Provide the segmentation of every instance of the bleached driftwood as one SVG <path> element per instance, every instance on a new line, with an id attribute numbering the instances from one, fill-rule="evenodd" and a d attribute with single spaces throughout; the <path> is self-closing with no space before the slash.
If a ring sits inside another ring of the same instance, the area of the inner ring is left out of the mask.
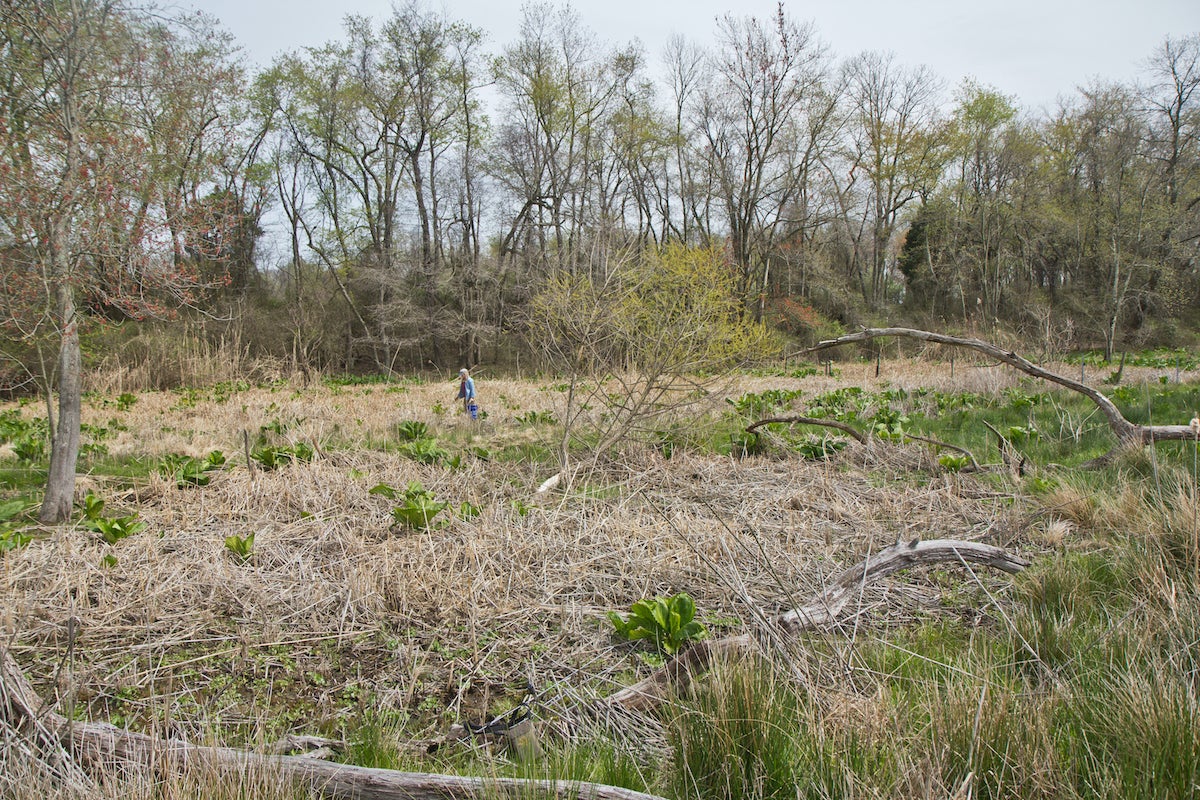
<path id="1" fill-rule="evenodd" d="M 894 573 L 916 566 L 939 563 L 973 563 L 1016 574 L 1028 566 L 1028 562 L 1009 553 L 1001 548 L 981 543 L 956 540 L 914 541 L 907 543 L 898 543 L 882 550 L 840 573 L 824 590 L 806 604 L 780 615 L 776 621 L 783 629 L 795 632 L 831 625 L 862 587 Z"/>

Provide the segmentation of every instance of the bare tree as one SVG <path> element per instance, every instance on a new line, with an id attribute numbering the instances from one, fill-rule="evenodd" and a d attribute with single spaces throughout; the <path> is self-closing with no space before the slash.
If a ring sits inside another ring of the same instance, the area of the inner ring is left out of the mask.
<path id="1" fill-rule="evenodd" d="M 189 227 L 187 202 L 204 180 L 210 163 L 206 137 L 218 114 L 209 104 L 196 107 L 197 97 L 218 97 L 227 89 L 219 52 L 201 21 L 190 32 L 119 0 L 77 0 L 67 3 L 7 2 L 2 14 L 0 81 L 6 88 L 0 132 L 0 234 L 5 240 L 3 323 L 24 341 L 58 350 L 55 365 L 41 375 L 49 407 L 54 389 L 58 396 L 48 482 L 39 518 L 51 524 L 71 515 L 79 445 L 82 375 L 80 332 L 91 311 L 111 309 L 128 316 L 163 315 L 173 303 L 191 301 L 192 275 L 179 268 Z"/>
<path id="2" fill-rule="evenodd" d="M 847 225 L 857 246 L 852 268 L 865 301 L 874 306 L 884 301 L 892 263 L 892 246 L 903 209 L 932 190 L 940 172 L 937 123 L 937 103 L 940 84 L 927 68 L 902 68 L 891 54 L 868 52 L 851 59 L 845 68 L 849 94 L 855 119 L 852 127 L 849 176 L 852 183 L 844 194 L 853 205 L 847 207 Z"/>
<path id="3" fill-rule="evenodd" d="M 710 80 L 699 104 L 700 124 L 740 277 L 739 292 L 756 318 L 761 318 L 769 275 L 769 255 L 777 233 L 787 225 L 786 209 L 796 207 L 826 139 L 826 124 L 834 106 L 822 88 L 826 77 L 826 56 L 810 25 L 801 25 L 787 18 L 781 4 L 771 22 L 727 16 L 719 22 L 719 49 L 712 55 Z"/>

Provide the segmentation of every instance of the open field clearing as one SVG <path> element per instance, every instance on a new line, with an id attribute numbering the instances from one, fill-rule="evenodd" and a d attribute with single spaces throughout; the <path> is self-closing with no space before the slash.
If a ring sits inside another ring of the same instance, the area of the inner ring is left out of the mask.
<path id="1" fill-rule="evenodd" d="M 93 437 L 78 489 L 104 501 L 103 509 L 61 529 L 26 530 L 30 540 L 3 553 L 0 604 L 5 642 L 41 694 L 69 716 L 195 741 L 259 748 L 294 733 L 347 742 L 339 758 L 369 766 L 564 777 L 615 783 L 668 796 L 793 797 L 802 783 L 807 796 L 1194 796 L 1200 775 L 1197 705 L 1197 510 L 1193 444 L 1174 442 L 1086 476 L 1068 466 L 1105 449 L 1105 426 L 1067 392 L 1046 392 L 1003 367 L 886 362 L 838 365 L 836 374 L 745 376 L 601 460 L 563 492 L 533 493 L 555 470 L 564 392 L 553 382 L 478 378 L 484 418 L 472 424 L 454 401 L 455 383 L 219 385 L 190 391 L 90 396 L 84 405 L 85 438 Z M 585 712 L 598 699 L 645 677 L 666 659 L 653 648 L 617 640 L 607 616 L 643 598 L 690 594 L 712 639 L 752 633 L 767 666 L 749 673 L 722 670 L 668 710 L 605 721 Z M 999 546 L 1034 563 L 1018 577 L 951 565 L 913 569 L 866 586 L 837 626 L 785 640 L 771 634 L 769 619 L 812 598 L 841 570 L 896 542 L 952 538 Z M 772 403 L 791 411 L 820 409 L 878 435 L 814 453 L 780 427 L 749 448 L 738 432 Z M 519 707 L 531 686 L 546 756 L 521 766 L 517 753 L 444 740 L 452 723 L 480 722 Z M 1198 399 L 1188 373 L 1128 367 L 1121 389 L 1130 408 L 1178 416 Z M 723 790 L 694 753 L 740 747 L 758 753 L 785 746 L 791 778 L 748 763 L 744 791 Z M 682 718 L 707 714 L 713 719 L 762 714 L 805 739 L 747 745 L 715 722 L 691 729 Z M 3 500 L 25 496 L 39 468 L 7 445 Z M 909 430 L 967 447 L 991 469 L 970 473 L 928 444 L 903 440 Z M 0 755 L 35 795 L 0 782 L 6 797 L 35 797 L 41 773 L 5 738 Z M 215 450 L 225 459 L 192 483 L 160 465 L 171 456 L 202 459 Z M 1029 460 L 1005 467 L 978 415 L 1003 428 Z M 0 408 L 11 419 L 30 420 L 43 410 L 31 404 Z M 105 540 L 112 522 L 135 517 L 141 529 Z M 555 756 L 583 746 L 611 749 L 602 757 Z M 1126 761 L 1135 732 L 1150 763 Z M 764 705 L 735 712 L 728 705 L 748 693 Z M 135 796 L 101 785 L 78 796 Z M 177 796 L 218 796 L 202 781 Z"/>

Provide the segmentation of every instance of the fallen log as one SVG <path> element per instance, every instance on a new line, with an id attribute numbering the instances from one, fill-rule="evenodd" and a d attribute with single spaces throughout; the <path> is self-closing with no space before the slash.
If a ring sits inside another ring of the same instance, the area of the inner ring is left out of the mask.
<path id="1" fill-rule="evenodd" d="M 894 573 L 916 566 L 940 563 L 972 563 L 993 568 L 1012 574 L 1024 570 L 1030 563 L 993 545 L 957 540 L 915 540 L 907 543 L 899 542 L 880 551 L 838 574 L 833 581 L 802 606 L 779 615 L 771 622 L 783 631 L 792 634 L 833 625 L 862 588 Z M 638 683 L 604 698 L 605 704 L 627 710 L 646 710 L 665 701 L 671 693 L 687 689 L 696 674 L 705 670 L 718 660 L 753 652 L 756 646 L 754 637 L 745 634 L 695 644 L 673 661 Z"/>
<path id="2" fill-rule="evenodd" d="M 1126 419 L 1114 403 L 1100 391 L 1086 384 L 1049 371 L 1029 361 L 1016 353 L 979 339 L 957 337 L 924 330 L 904 328 L 871 328 L 822 342 L 793 354 L 800 356 L 848 344 L 888 337 L 900 337 L 975 350 L 1029 375 L 1058 385 L 1081 394 L 1088 398 L 1104 416 L 1118 441 L 1117 447 L 1094 462 L 1109 461 L 1118 450 L 1141 446 L 1158 441 L 1194 441 L 1200 437 L 1200 425 L 1145 425 L 1133 423 Z"/>
<path id="3" fill-rule="evenodd" d="M 196 745 L 177 739 L 164 739 L 126 730 L 104 723 L 71 721 L 43 705 L 7 649 L 0 652 L 0 713 L 11 726 L 19 730 L 39 729 L 52 735 L 81 763 L 98 766 L 118 764 L 158 769 L 164 766 L 179 770 L 192 766 L 211 767 L 236 774 L 250 770 L 260 770 L 283 780 L 306 784 L 315 795 L 358 800 L 477 800 L 481 797 L 513 798 L 545 795 L 566 800 L 662 800 L 655 796 L 607 785 L 564 781 L 469 777 L 375 769 L 335 763 L 303 756 L 263 755 L 240 749 Z"/>

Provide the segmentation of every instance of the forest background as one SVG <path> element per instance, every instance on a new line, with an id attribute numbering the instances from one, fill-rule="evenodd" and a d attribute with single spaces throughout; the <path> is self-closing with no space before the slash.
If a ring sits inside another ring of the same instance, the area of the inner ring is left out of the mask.
<path id="1" fill-rule="evenodd" d="M 951 87 L 927 69 L 876 51 L 840 58 L 781 6 L 773 19 L 724 16 L 706 46 L 673 39 L 657 72 L 640 46 L 601 43 L 569 6 L 528 5 L 517 39 L 487 53 L 480 29 L 418 3 L 398 4 L 387 19 L 347 18 L 343 32 L 323 47 L 285 55 L 255 75 L 246 71 L 230 38 L 213 18 L 153 11 L 119 0 L 4 5 L 0 188 L 3 384 L 9 390 L 49 385 L 64 368 L 58 342 L 79 332 L 84 360 L 120 367 L 128 388 L 161 388 L 185 381 L 182 354 L 203 346 L 283 369 L 330 372 L 391 372 L 485 364 L 511 369 L 540 356 L 523 323 L 533 297 L 563 272 L 602 281 L 641 254 L 674 243 L 722 251 L 743 315 L 805 342 L 868 324 L 905 324 L 1014 340 L 1041 353 L 1099 347 L 1107 358 L 1125 349 L 1193 343 L 1200 289 L 1200 33 L 1169 36 L 1145 60 L 1141 81 L 1129 85 L 1098 80 L 1065 96 L 1051 112 L 1032 113 L 1015 98 L 970 81 Z M 267 219 L 282 235 L 263 240 Z"/>

